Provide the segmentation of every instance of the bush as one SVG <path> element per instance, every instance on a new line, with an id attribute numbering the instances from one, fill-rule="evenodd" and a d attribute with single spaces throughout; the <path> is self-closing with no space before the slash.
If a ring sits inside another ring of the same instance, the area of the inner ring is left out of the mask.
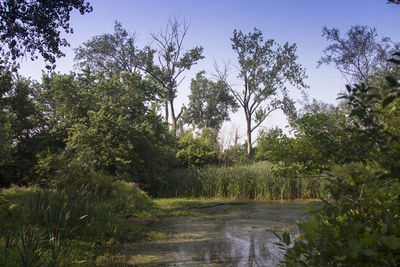
<path id="1" fill-rule="evenodd" d="M 333 172 L 334 176 L 328 188 L 334 201 L 325 201 L 321 209 L 314 213 L 310 220 L 300 223 L 302 234 L 294 243 L 293 247 L 289 248 L 290 242 L 283 242 L 283 237 L 279 246 L 287 250 L 285 260 L 285 266 L 398 266 L 400 259 L 400 222 L 399 218 L 400 210 L 399 201 L 400 183 L 394 179 L 381 180 L 377 178 L 382 176 L 382 167 L 372 161 L 368 165 L 358 164 L 352 164 L 336 167 Z"/>
<path id="2" fill-rule="evenodd" d="M 217 153 L 218 149 L 217 134 L 214 130 L 209 128 L 205 128 L 199 136 L 195 137 L 191 131 L 186 131 L 182 133 L 178 141 L 178 150 L 176 156 L 179 160 L 181 162 L 181 166 L 186 167 L 195 167 L 204 166 L 208 164 L 215 164 L 217 161 Z"/>

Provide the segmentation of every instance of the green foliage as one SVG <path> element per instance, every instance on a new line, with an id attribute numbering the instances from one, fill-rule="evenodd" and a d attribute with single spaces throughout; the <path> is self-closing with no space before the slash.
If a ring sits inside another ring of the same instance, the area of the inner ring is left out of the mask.
<path id="1" fill-rule="evenodd" d="M 397 217 L 399 213 L 398 196 L 400 185 L 398 181 L 378 179 L 382 174 L 382 165 L 372 162 L 366 166 L 359 164 L 353 164 L 336 167 L 333 171 L 333 176 L 329 189 L 334 201 L 324 202 L 322 209 L 314 214 L 313 218 L 300 224 L 302 235 L 295 242 L 293 248 L 288 248 L 281 243 L 281 246 L 287 249 L 285 256 L 285 265 L 291 266 L 397 266 L 400 260 L 399 256 L 400 234 L 398 230 L 400 223 Z"/>
<path id="2" fill-rule="evenodd" d="M 12 86 L 12 74 L 7 70 L 1 68 L 0 82 L 0 144 L 0 185 L 9 181 L 9 176 L 5 170 L 5 166 L 9 164 L 11 160 L 10 155 L 11 157 L 12 145 L 12 133 L 11 128 L 10 115 L 8 111 L 8 99 L 6 95 Z"/>
<path id="3" fill-rule="evenodd" d="M 81 69 L 85 69 L 87 68 L 93 71 L 108 72 L 128 72 L 133 73 L 140 67 L 138 52 L 139 52 L 135 45 L 135 36 L 128 33 L 128 31 L 122 27 L 120 22 L 116 21 L 114 27 L 114 34 L 104 34 L 95 36 L 75 49 L 75 60 Z"/>
<path id="4" fill-rule="evenodd" d="M 142 211 L 146 211 L 153 207 L 153 203 L 150 197 L 142 191 L 140 189 L 137 183 L 129 183 L 121 181 L 118 181 L 111 184 L 111 196 L 114 200 L 116 204 L 117 209 L 126 212 L 126 215 L 139 215 Z"/>
<path id="5" fill-rule="evenodd" d="M 324 178 L 318 177 L 299 177 L 292 174 L 294 173 L 286 173 L 285 175 L 277 176 L 273 169 L 277 167 L 266 162 L 260 162 L 252 165 L 243 165 L 227 167 L 221 167 L 211 166 L 195 169 L 175 169 L 168 173 L 165 179 L 166 184 L 162 191 L 166 196 L 183 197 L 194 196 L 212 198 L 245 199 L 281 199 L 304 198 L 315 198 L 321 196 L 323 188 Z"/>
<path id="6" fill-rule="evenodd" d="M 33 181 L 33 168 L 36 163 L 35 154 L 42 149 L 42 144 L 37 136 L 42 127 L 43 117 L 39 112 L 38 105 L 34 97 L 34 90 L 32 84 L 29 80 L 21 78 L 10 71 L 4 69 L 1 73 L 1 81 L 2 89 L 0 101 L 0 119 L 2 123 L 0 131 L 0 137 L 3 142 L 1 146 L 0 159 L 0 175 L 1 177 L 0 184 L 6 185 L 11 182 L 27 183 Z"/>
<path id="7" fill-rule="evenodd" d="M 191 93 L 189 96 L 189 105 L 183 116 L 184 121 L 200 129 L 211 128 L 217 131 L 221 128 L 223 122 L 229 120 L 229 112 L 237 112 L 238 105 L 222 81 L 214 82 L 204 76 L 205 71 L 202 71 L 196 74 L 196 79 L 192 79 L 190 87 Z"/>
<path id="8" fill-rule="evenodd" d="M 339 29 L 335 28 L 330 29 L 323 27 L 322 33 L 331 44 L 323 51 L 325 55 L 318 61 L 318 65 L 327 64 L 333 65 L 347 78 L 348 82 L 355 83 L 362 83 L 369 84 L 371 76 L 376 72 L 392 70 L 392 66 L 388 61 L 392 53 L 400 48 L 400 43 L 395 44 L 387 37 L 382 37 L 379 41 L 376 29 L 365 26 L 356 25 L 351 27 L 344 36 L 341 36 Z"/>
<path id="9" fill-rule="evenodd" d="M 311 219 L 300 224 L 301 234 L 292 247 L 282 237 L 279 245 L 286 250 L 284 265 L 290 266 L 398 266 L 400 262 L 399 252 L 400 246 L 399 194 L 400 186 L 399 180 L 400 170 L 398 166 L 400 143 L 399 121 L 400 116 L 399 77 L 395 75 L 386 79 L 391 89 L 388 96 L 379 95 L 379 89 L 370 87 L 364 84 L 347 87 L 348 92 L 340 97 L 347 101 L 351 111 L 350 115 L 353 124 L 347 126 L 347 130 L 353 137 L 352 142 L 367 145 L 371 149 L 361 163 L 352 163 L 332 168 L 332 177 L 328 188 L 332 199 L 325 201 L 321 209 L 315 213 Z"/>
<path id="10" fill-rule="evenodd" d="M 0 222 L 2 226 L 0 234 L 0 257 L 6 266 L 69 266 L 75 262 L 82 260 L 87 263 L 92 261 L 97 248 L 92 246 L 93 242 L 115 238 L 121 241 L 134 238 L 134 230 L 131 222 L 126 217 L 137 216 L 150 210 L 153 206 L 152 200 L 135 185 L 118 181 L 111 185 L 110 191 L 105 191 L 100 188 L 83 187 L 72 195 L 67 195 L 63 191 L 34 188 L 13 187 L 1 191 L 0 200 Z"/>
<path id="11" fill-rule="evenodd" d="M 0 3 L 0 43 L 8 45 L 8 50 L 0 50 L 3 58 L 10 58 L 14 61 L 18 58 L 29 54 L 32 60 L 37 58 L 36 54 L 37 50 L 45 60 L 53 64 L 56 58 L 65 55 L 60 51 L 60 47 L 69 45 L 66 40 L 60 37 L 60 29 L 62 29 L 67 33 L 74 32 L 69 23 L 71 10 L 77 9 L 82 14 L 89 13 L 93 9 L 88 2 L 81 0 L 53 1 L 19 1 L 7 0 Z"/>
<path id="12" fill-rule="evenodd" d="M 217 136 L 217 132 L 210 128 L 205 128 L 198 137 L 194 137 L 192 131 L 186 131 L 182 132 L 178 140 L 178 150 L 176 156 L 179 160 L 183 167 L 191 167 L 202 166 L 210 164 L 215 164 L 217 161 L 217 155 L 218 147 Z"/>
<path id="13" fill-rule="evenodd" d="M 295 139 L 290 138 L 283 134 L 282 129 L 276 128 L 261 132 L 257 144 L 255 156 L 255 160 L 260 161 L 264 161 L 266 160 L 277 163 L 278 162 L 289 162 L 291 163 L 296 162 L 290 157 L 295 157 L 296 153 L 291 153 L 293 150 Z"/>
<path id="14" fill-rule="evenodd" d="M 296 53 L 296 45 L 287 43 L 282 46 L 277 44 L 273 39 L 264 41 L 263 36 L 260 30 L 254 28 L 254 32 L 245 34 L 241 31 L 234 30 L 232 39 L 232 49 L 235 51 L 239 65 L 239 77 L 243 82 L 243 88 L 238 91 L 229 86 L 226 80 L 226 73 L 220 73 L 220 78 L 235 97 L 240 106 L 243 108 L 246 120 L 246 128 L 248 151 L 248 157 L 252 158 L 252 133 L 256 129 L 264 122 L 270 113 L 278 109 L 282 109 L 289 117 L 293 116 L 295 112 L 294 103 L 288 95 L 288 91 L 285 84 L 288 83 L 299 88 L 306 87 L 304 80 L 306 77 L 304 69 L 296 62 L 297 58 Z"/>
<path id="15" fill-rule="evenodd" d="M 223 164 L 228 166 L 233 165 L 244 165 L 248 162 L 247 155 L 247 148 L 245 144 L 238 144 L 231 146 L 224 151 L 223 151 L 222 155 L 221 160 Z"/>
<path id="16" fill-rule="evenodd" d="M 301 165 L 305 175 L 309 173 L 319 174 L 327 171 L 333 165 L 347 163 L 357 160 L 363 160 L 367 158 L 371 151 L 372 144 L 368 142 L 361 143 L 356 140 L 358 137 L 352 134 L 347 125 L 354 123 L 354 119 L 349 117 L 346 109 L 340 106 L 334 107 L 324 108 L 323 104 L 314 103 L 313 106 L 306 106 L 306 112 L 297 116 L 297 118 L 291 121 L 292 130 L 295 137 L 289 137 L 281 132 L 278 128 L 262 133 L 259 139 L 255 156 L 256 160 L 268 160 L 272 162 L 281 162 L 285 164 L 290 168 L 293 164 L 297 164 Z"/>
<path id="17" fill-rule="evenodd" d="M 87 71 L 79 75 L 54 75 L 46 77 L 41 88 L 40 100 L 43 106 L 43 112 L 48 115 L 48 149 L 36 155 L 40 159 L 37 169 L 43 180 L 53 180 L 57 177 L 61 187 L 75 184 L 82 185 L 94 178 L 111 176 L 114 180 L 119 179 L 139 182 L 144 190 L 154 193 L 162 182 L 160 178 L 168 163 L 166 160 L 171 152 L 168 148 L 172 140 L 166 126 L 162 123 L 160 118 L 150 106 L 154 99 L 155 89 L 152 84 L 142 79 L 138 73 L 110 74 L 102 74 L 94 75 Z"/>

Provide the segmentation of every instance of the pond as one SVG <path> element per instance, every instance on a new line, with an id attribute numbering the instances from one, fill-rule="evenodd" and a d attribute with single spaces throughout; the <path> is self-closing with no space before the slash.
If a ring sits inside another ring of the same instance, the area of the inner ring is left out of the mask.
<path id="1" fill-rule="evenodd" d="M 169 218 L 159 223 L 161 231 L 168 233 L 162 241 L 141 243 L 127 247 L 124 252 L 130 263 L 140 266 L 276 266 L 283 257 L 283 253 L 273 244 L 278 240 L 273 233 L 289 232 L 293 236 L 298 234 L 296 223 L 305 217 L 305 209 L 313 203 L 301 201 L 270 201 L 268 202 L 220 202 L 207 208 L 201 208 L 201 216 L 191 217 Z"/>

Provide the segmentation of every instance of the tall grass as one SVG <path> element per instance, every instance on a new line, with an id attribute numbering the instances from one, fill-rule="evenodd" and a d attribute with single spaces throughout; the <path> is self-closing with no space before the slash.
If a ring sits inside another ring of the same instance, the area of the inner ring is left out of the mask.
<path id="1" fill-rule="evenodd" d="M 166 184 L 161 193 L 165 197 L 191 197 L 195 196 L 200 197 L 233 199 L 249 199 L 268 200 L 303 198 L 319 198 L 322 192 L 325 179 L 318 177 L 297 177 L 297 175 L 275 175 L 273 169 L 274 165 L 267 162 L 259 162 L 251 165 L 247 165 L 223 167 L 210 166 L 197 169 L 174 169 L 165 176 Z"/>
<path id="2" fill-rule="evenodd" d="M 1 227 L 0 238 L 0 257 L 3 261 L 0 266 L 69 266 L 78 260 L 85 260 L 95 256 L 91 251 L 95 242 L 105 241 L 111 238 L 123 241 L 133 229 L 131 223 L 127 218 L 151 208 L 153 204 L 152 200 L 135 186 L 122 182 L 117 182 L 112 185 L 110 190 L 105 191 L 98 188 L 81 187 L 72 195 L 59 190 L 48 189 L 33 187 L 28 188 L 15 186 L 0 191 L 0 223 Z"/>

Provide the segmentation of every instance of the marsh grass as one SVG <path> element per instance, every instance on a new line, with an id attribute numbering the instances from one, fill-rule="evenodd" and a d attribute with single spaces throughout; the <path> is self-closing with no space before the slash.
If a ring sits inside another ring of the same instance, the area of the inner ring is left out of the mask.
<path id="1" fill-rule="evenodd" d="M 122 241 L 131 239 L 134 232 L 129 218 L 153 208 L 153 202 L 148 196 L 136 187 L 124 182 L 116 182 L 111 186 L 111 190 L 104 191 L 99 188 L 92 188 L 85 186 L 78 189 L 73 195 L 57 190 L 34 187 L 19 187 L 15 186 L 0 191 L 0 224 L 2 225 L 0 235 L 0 257 L 4 266 L 69 266 L 75 262 L 81 262 L 95 257 L 93 246 L 100 241 L 114 238 Z"/>
<path id="2" fill-rule="evenodd" d="M 326 179 L 322 177 L 316 177 L 308 176 L 298 177 L 298 175 L 277 175 L 274 171 L 275 166 L 267 162 L 259 162 L 251 165 L 231 166 L 224 166 L 220 167 L 212 166 L 196 169 L 174 169 L 165 176 L 166 185 L 163 189 L 162 193 L 164 197 L 199 197 L 229 199 L 246 199 L 269 200 L 301 198 L 316 198 L 320 197 L 323 190 L 324 183 Z"/>

